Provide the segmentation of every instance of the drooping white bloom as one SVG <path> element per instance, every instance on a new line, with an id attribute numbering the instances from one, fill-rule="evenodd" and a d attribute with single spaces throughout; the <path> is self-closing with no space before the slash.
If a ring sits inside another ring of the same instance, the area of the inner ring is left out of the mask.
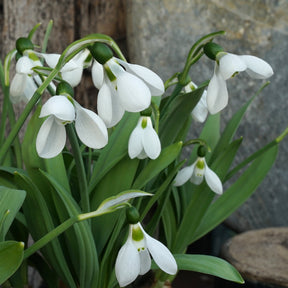
<path id="1" fill-rule="evenodd" d="M 24 55 L 17 61 L 16 66 L 16 73 L 14 77 L 11 82 L 10 89 L 10 99 L 12 103 L 18 103 L 22 101 L 27 103 L 36 91 L 38 87 L 36 83 L 40 84 L 39 81 L 39 76 L 34 73 L 32 69 L 37 66 L 43 66 L 39 60 L 33 60 L 26 55 Z"/>
<path id="2" fill-rule="evenodd" d="M 148 157 L 152 159 L 156 159 L 160 155 L 161 151 L 161 144 L 158 135 L 154 129 L 152 123 L 151 118 L 147 116 L 141 116 L 138 121 L 137 125 L 131 134 L 129 139 L 128 146 L 128 153 L 131 159 L 133 159 L 136 157 L 140 159 L 143 159 Z"/>
<path id="3" fill-rule="evenodd" d="M 215 172 L 210 169 L 207 164 L 204 157 L 198 157 L 196 161 L 190 166 L 186 167 L 179 171 L 174 181 L 174 186 L 180 186 L 187 182 L 190 179 L 191 182 L 197 185 L 200 185 L 203 181 L 204 177 L 207 184 L 214 193 L 222 195 L 221 194 L 223 193 L 223 189 L 221 181 Z"/>
<path id="4" fill-rule="evenodd" d="M 208 115 L 207 100 L 207 92 L 208 91 L 204 90 L 202 95 L 199 101 L 192 111 L 191 114 L 194 120 L 198 122 L 203 123 L 206 119 Z M 197 89 L 197 85 L 193 82 L 191 80 L 191 82 L 187 84 L 184 88 L 185 92 L 188 93 L 196 89 Z"/>
<path id="5" fill-rule="evenodd" d="M 149 271 L 151 267 L 151 260 L 150 253 L 154 260 L 161 270 L 171 275 L 175 275 L 177 271 L 177 264 L 173 256 L 166 246 L 146 233 L 139 222 L 136 224 L 130 224 L 128 238 L 126 242 L 119 251 L 116 261 L 115 268 L 116 277 L 119 283 L 120 287 L 124 287 L 131 283 L 136 279 L 138 275 L 143 275 Z"/>
<path id="6" fill-rule="evenodd" d="M 120 121 L 125 111 L 134 112 L 139 112 L 145 109 L 150 105 L 151 99 L 151 95 L 156 96 L 162 95 L 164 92 L 164 86 L 163 82 L 157 74 L 146 68 L 139 65 L 129 64 L 112 56 L 104 65 L 99 64 L 95 59 L 92 68 L 92 77 L 94 85 L 99 89 L 98 102 L 98 112 L 100 116 L 104 121 L 108 127 L 112 127 Z"/>
<path id="7" fill-rule="evenodd" d="M 106 126 L 100 117 L 94 112 L 82 107 L 74 100 L 70 101 L 65 95 L 57 95 L 50 98 L 43 106 L 39 118 L 48 117 L 43 123 L 38 133 L 36 141 L 36 149 L 40 157 L 45 158 L 52 158 L 58 155 L 64 148 L 66 141 L 66 136 L 65 125 L 74 121 L 75 121 L 75 129 L 80 140 L 87 146 L 95 149 L 99 149 L 105 146 L 108 141 L 108 135 Z"/>
<path id="8" fill-rule="evenodd" d="M 69 83 L 72 87 L 76 87 L 80 82 L 82 77 L 85 61 L 89 54 L 89 50 L 88 49 L 84 49 L 76 55 L 61 68 L 60 72 L 63 80 Z M 57 64 L 61 55 L 59 54 L 48 54 L 42 53 L 38 55 L 40 55 L 44 58 L 46 62 L 49 67 L 54 68 Z"/>
<path id="9" fill-rule="evenodd" d="M 267 79 L 273 75 L 273 70 L 271 66 L 266 62 L 258 57 L 247 55 L 237 55 L 229 53 L 221 52 L 217 54 L 217 61 L 215 62 L 215 66 L 214 73 L 212 77 L 208 86 L 207 93 L 207 101 L 208 109 L 211 114 L 215 114 L 223 109 L 227 106 L 228 102 L 228 93 L 226 84 L 226 80 L 232 77 L 239 72 L 246 71 L 249 76 L 256 79 Z"/>

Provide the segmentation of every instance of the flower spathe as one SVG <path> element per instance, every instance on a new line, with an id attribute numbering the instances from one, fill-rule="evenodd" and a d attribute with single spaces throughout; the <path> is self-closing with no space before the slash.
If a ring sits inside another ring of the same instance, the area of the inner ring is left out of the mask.
<path id="1" fill-rule="evenodd" d="M 151 117 L 147 116 L 141 116 L 139 119 L 137 124 L 135 128 L 132 132 L 129 139 L 128 146 L 128 154 L 131 159 L 137 158 L 142 159 L 149 157 L 151 159 L 157 159 L 161 152 L 161 144 L 158 135 L 154 129 L 152 124 Z"/>
<path id="2" fill-rule="evenodd" d="M 261 59 L 257 57 L 249 55 L 236 55 L 231 53 L 219 52 L 216 57 L 217 61 L 215 62 L 215 66 L 214 73 L 209 83 L 207 90 L 207 101 L 208 109 L 211 114 L 215 114 L 222 110 L 227 106 L 228 102 L 228 93 L 226 84 L 226 80 L 232 77 L 239 72 L 246 71 L 249 76 L 256 79 L 267 79 L 273 75 L 273 69 L 268 63 Z"/>
<path id="3" fill-rule="evenodd" d="M 223 192 L 223 187 L 221 181 L 215 172 L 211 170 L 208 166 L 204 157 L 198 157 L 196 161 L 191 165 L 187 167 L 186 167 L 179 171 L 174 181 L 174 186 L 180 186 L 187 182 L 190 178 L 190 181 L 196 185 L 200 185 L 203 181 L 204 177 L 207 184 L 214 193 L 221 195 Z"/>
<path id="4" fill-rule="evenodd" d="M 149 107 L 151 100 L 151 95 L 158 96 L 164 94 L 164 86 L 163 82 L 157 74 L 145 67 L 138 65 L 127 63 L 112 56 L 103 66 L 95 60 L 92 67 L 92 79 L 95 86 L 99 89 L 97 109 L 100 117 L 105 121 L 107 127 L 112 127 L 120 121 L 125 111 L 132 112 L 139 112 Z"/>
<path id="5" fill-rule="evenodd" d="M 143 275 L 149 271 L 151 267 L 151 255 L 159 268 L 168 274 L 173 275 L 177 274 L 177 264 L 173 256 L 166 246 L 146 233 L 139 222 L 138 223 L 129 225 L 129 234 L 127 240 L 118 253 L 115 266 L 116 277 L 119 283 L 120 287 L 125 287 L 134 281 L 138 275 Z"/>
<path id="6" fill-rule="evenodd" d="M 45 158 L 52 158 L 60 154 L 64 147 L 66 142 L 66 134 L 65 125 L 74 121 L 75 121 L 75 128 L 78 136 L 82 142 L 90 148 L 99 149 L 105 146 L 108 142 L 108 135 L 106 126 L 100 117 L 94 112 L 82 107 L 74 100 L 70 101 L 65 95 L 57 95 L 52 97 L 43 105 L 39 118 L 48 117 L 43 123 L 39 130 L 36 140 L 36 149 L 40 157 Z"/>

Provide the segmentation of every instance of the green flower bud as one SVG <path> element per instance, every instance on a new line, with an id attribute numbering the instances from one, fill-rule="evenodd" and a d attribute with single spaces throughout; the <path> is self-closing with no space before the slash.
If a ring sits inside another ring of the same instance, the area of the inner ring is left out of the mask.
<path id="1" fill-rule="evenodd" d="M 33 50 L 34 48 L 34 46 L 30 39 L 23 37 L 16 39 L 16 48 L 18 52 L 22 55 L 25 50 Z"/>
<path id="2" fill-rule="evenodd" d="M 217 60 L 217 54 L 220 52 L 224 52 L 223 48 L 219 45 L 213 42 L 209 42 L 205 44 L 203 49 L 205 54 L 211 59 L 213 60 Z"/>
<path id="3" fill-rule="evenodd" d="M 129 224 L 135 224 L 139 222 L 140 216 L 138 211 L 135 207 L 131 206 L 126 209 L 126 217 Z"/>
<path id="4" fill-rule="evenodd" d="M 56 91 L 56 95 L 65 95 L 73 97 L 74 95 L 74 91 L 72 87 L 65 81 L 61 81 L 58 85 Z"/>
<path id="5" fill-rule="evenodd" d="M 95 59 L 98 62 L 103 65 L 110 59 L 113 57 L 113 53 L 112 51 L 107 45 L 100 42 L 96 42 L 91 46 L 90 45 L 89 49 L 92 55 Z"/>
<path id="6" fill-rule="evenodd" d="M 200 157 L 205 157 L 207 152 L 207 148 L 205 146 L 201 145 L 198 147 L 197 154 L 197 156 Z"/>

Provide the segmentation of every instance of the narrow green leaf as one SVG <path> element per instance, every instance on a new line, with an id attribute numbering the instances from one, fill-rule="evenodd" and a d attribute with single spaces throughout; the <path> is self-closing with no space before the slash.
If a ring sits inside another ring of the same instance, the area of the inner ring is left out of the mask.
<path id="1" fill-rule="evenodd" d="M 0 284 L 2 284 L 14 274 L 21 264 L 22 263 L 24 247 L 24 243 L 22 242 L 10 241 L 0 242 Z"/>
<path id="2" fill-rule="evenodd" d="M 179 270 L 185 270 L 198 272 L 211 275 L 234 282 L 243 284 L 244 280 L 238 271 L 230 264 L 226 261 L 220 258 L 212 256 L 205 255 L 189 254 L 182 255 L 178 254 L 179 255 L 174 255 L 176 261 L 178 265 Z"/>
<path id="3" fill-rule="evenodd" d="M 140 173 L 136 179 L 133 185 L 133 189 L 142 189 L 146 183 L 147 183 L 156 176 L 164 169 L 176 159 L 180 152 L 182 147 L 182 142 L 178 142 L 171 145 L 167 147 L 162 150 L 160 155 L 157 159 L 153 160 L 149 160 L 149 161 L 142 171 Z"/>
<path id="4" fill-rule="evenodd" d="M 23 203 L 26 196 L 26 192 L 23 190 L 10 189 L 10 188 L 0 186 L 0 241 L 4 241 L 5 236 L 13 221 L 17 213 L 21 207 Z"/>

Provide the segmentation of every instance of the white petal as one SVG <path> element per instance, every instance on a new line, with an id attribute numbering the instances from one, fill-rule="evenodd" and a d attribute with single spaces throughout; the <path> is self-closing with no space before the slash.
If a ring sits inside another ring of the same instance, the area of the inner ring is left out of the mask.
<path id="1" fill-rule="evenodd" d="M 108 133 L 105 124 L 101 118 L 97 114 L 92 111 L 81 107 L 79 104 L 75 106 L 77 110 L 76 113 L 75 126 L 77 134 L 81 141 L 87 146 L 94 149 L 99 149 L 104 147 L 108 142 Z"/>
<path id="2" fill-rule="evenodd" d="M 142 139 L 143 135 L 143 131 L 142 127 L 138 124 L 137 125 L 130 135 L 128 145 L 128 153 L 130 158 L 133 159 L 139 155 L 142 152 L 143 148 Z"/>
<path id="3" fill-rule="evenodd" d="M 181 186 L 189 180 L 192 176 L 196 162 L 189 166 L 188 166 L 180 170 L 176 176 L 174 182 L 173 186 Z"/>
<path id="4" fill-rule="evenodd" d="M 227 89 L 226 82 L 219 72 L 217 63 L 216 65 L 214 74 L 209 83 L 207 90 L 207 105 L 208 109 L 211 114 L 215 114 L 222 110 L 227 106 L 228 102 L 228 93 Z"/>
<path id="5" fill-rule="evenodd" d="M 265 79 L 271 77 L 273 74 L 273 70 L 271 66 L 265 61 L 257 57 L 248 55 L 241 55 L 243 56 L 239 56 L 243 62 L 247 65 L 247 69 L 246 71 L 252 78 L 261 79 Z"/>
<path id="6" fill-rule="evenodd" d="M 55 67 L 57 64 L 61 55 L 59 54 L 47 54 L 43 53 L 41 54 L 42 56 L 45 60 L 48 66 L 52 68 L 56 68 Z"/>
<path id="7" fill-rule="evenodd" d="M 57 95 L 48 99 L 48 100 L 43 106 L 39 117 L 41 118 L 49 115 L 53 115 L 58 119 L 65 122 L 67 121 L 70 122 L 74 120 L 75 118 L 75 110 L 73 105 L 67 98 L 67 97 L 61 95 Z"/>
<path id="8" fill-rule="evenodd" d="M 160 96 L 164 93 L 165 89 L 164 88 L 164 84 L 162 80 L 156 73 L 149 69 L 143 66 L 135 64 L 131 64 L 126 62 L 119 59 L 117 59 L 121 65 L 123 65 L 127 71 L 137 76 L 143 80 L 146 83 L 150 90 L 152 95 L 155 96 Z"/>
<path id="9" fill-rule="evenodd" d="M 133 112 L 139 112 L 149 107 L 151 100 L 151 94 L 149 89 L 143 81 L 137 77 L 127 72 L 122 72 L 117 78 L 117 90 L 121 104 L 126 111 Z"/>
<path id="10" fill-rule="evenodd" d="M 103 83 L 104 79 L 104 70 L 102 65 L 95 60 L 94 59 L 93 65 L 91 71 L 92 75 L 92 79 L 94 86 L 98 89 L 100 89 Z"/>
<path id="11" fill-rule="evenodd" d="M 27 78 L 29 77 L 28 75 L 24 74 L 16 73 L 11 82 L 10 89 L 10 99 L 12 102 L 13 103 L 17 103 L 21 101 L 23 96 L 24 96 L 24 92 L 26 85 Z"/>
<path id="12" fill-rule="evenodd" d="M 64 125 L 59 124 L 56 120 L 54 116 L 51 116 L 45 120 L 39 130 L 36 140 L 36 149 L 40 157 L 45 158 L 52 158 L 60 154 L 63 149 L 65 145 L 66 139 L 66 133 Z"/>
<path id="13" fill-rule="evenodd" d="M 82 77 L 83 71 L 83 67 L 77 67 L 76 69 L 64 72 L 65 71 L 61 72 L 62 78 L 65 81 L 69 83 L 72 87 L 76 87 L 80 82 Z"/>
<path id="14" fill-rule="evenodd" d="M 27 56 L 23 56 L 17 61 L 16 66 L 16 72 L 19 73 L 27 74 L 31 74 L 33 73 L 32 68 L 35 67 L 35 63 Z"/>
<path id="15" fill-rule="evenodd" d="M 147 117 L 147 125 L 145 129 L 143 131 L 142 141 L 143 143 L 143 147 L 147 155 L 150 159 L 157 159 L 161 152 L 161 145 L 158 134 L 156 132 L 153 128 L 152 125 L 150 117 Z"/>
<path id="16" fill-rule="evenodd" d="M 140 272 L 140 259 L 139 254 L 136 248 L 133 244 L 131 239 L 129 237 L 126 242 L 122 247 L 119 252 L 117 256 L 115 267 L 115 269 L 116 277 L 120 286 L 120 287 L 124 287 L 131 283 L 136 279 Z"/>
<path id="17" fill-rule="evenodd" d="M 26 80 L 26 85 L 24 91 L 24 96 L 22 100 L 27 103 L 31 98 L 37 89 L 38 87 L 34 81 L 33 78 L 28 76 Z"/>
<path id="18" fill-rule="evenodd" d="M 139 253 L 140 259 L 140 270 L 139 274 L 142 275 L 146 274 L 150 269 L 151 267 L 151 258 L 149 253 L 147 249 L 143 250 L 142 249 Z"/>
<path id="19" fill-rule="evenodd" d="M 125 110 L 124 109 L 119 102 L 118 96 L 115 91 L 113 87 L 104 82 L 104 83 L 99 91 L 98 95 L 97 104 L 97 110 L 99 115 L 103 120 L 108 128 L 115 126 L 122 118 L 124 114 Z"/>
<path id="20" fill-rule="evenodd" d="M 223 193 L 223 189 L 221 181 L 215 172 L 210 169 L 206 163 L 205 178 L 206 182 L 208 186 L 209 186 L 211 190 L 217 194 L 221 195 Z"/>
<path id="21" fill-rule="evenodd" d="M 205 90 L 202 95 L 200 100 L 194 108 L 192 112 L 192 116 L 194 120 L 199 122 L 202 123 L 205 121 L 208 115 L 207 100 L 207 91 Z"/>
<path id="22" fill-rule="evenodd" d="M 148 249 L 157 265 L 158 265 L 160 269 L 167 273 L 167 274 L 174 275 L 177 273 L 177 264 L 172 254 L 167 247 L 157 240 L 151 237 L 143 230 L 144 235 L 146 240 L 147 246 Z"/>
<path id="23" fill-rule="evenodd" d="M 240 72 L 246 70 L 247 66 L 246 65 L 238 55 L 227 53 L 219 59 L 219 62 L 220 72 L 225 81 L 226 80 L 230 78 L 237 72 Z"/>

